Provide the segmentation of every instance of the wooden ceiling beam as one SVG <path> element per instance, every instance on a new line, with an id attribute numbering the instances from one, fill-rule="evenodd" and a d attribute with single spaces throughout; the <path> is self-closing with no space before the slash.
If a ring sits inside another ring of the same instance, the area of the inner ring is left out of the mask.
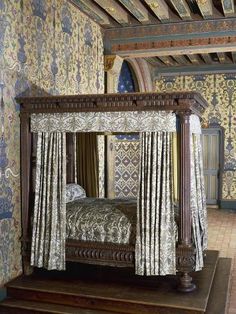
<path id="1" fill-rule="evenodd" d="M 104 29 L 104 45 L 106 54 L 115 54 L 124 57 L 141 57 L 164 56 L 172 55 L 171 56 L 190 54 L 199 54 L 236 51 L 236 18 L 225 18 L 221 19 L 196 21 L 190 23 L 188 22 L 180 22 L 164 24 L 160 23 L 156 25 L 143 25 L 126 27 L 122 28 L 108 29 Z"/>
<path id="2" fill-rule="evenodd" d="M 120 24 L 124 26 L 130 25 L 131 23 L 129 18 L 129 14 L 114 0 L 93 0 L 102 8 L 114 19 Z"/>
<path id="3" fill-rule="evenodd" d="M 169 8 L 165 1 L 163 0 L 145 0 L 145 1 L 148 5 L 150 8 L 158 18 L 159 20 L 164 21 L 169 21 L 170 19 L 170 15 Z"/>
<path id="4" fill-rule="evenodd" d="M 161 56 L 157 55 L 157 56 L 165 65 L 170 66 L 175 66 L 179 64 L 169 56 Z"/>
<path id="5" fill-rule="evenodd" d="M 233 63 L 236 63 L 236 52 L 233 52 L 231 53 L 232 57 Z"/>
<path id="6" fill-rule="evenodd" d="M 223 8 L 224 14 L 226 17 L 233 16 L 234 16 L 235 12 L 234 0 L 221 0 L 221 3 Z"/>
<path id="7" fill-rule="evenodd" d="M 224 64 L 231 63 L 232 63 L 230 59 L 226 54 L 227 53 L 222 52 L 218 52 L 217 55 L 220 63 Z"/>
<path id="8" fill-rule="evenodd" d="M 176 55 L 172 57 L 181 65 L 187 65 L 191 63 L 186 59 L 186 57 L 184 55 Z"/>
<path id="9" fill-rule="evenodd" d="M 110 54 L 114 54 L 118 55 L 122 57 L 135 57 L 167 56 L 200 54 L 209 53 L 226 52 L 236 51 L 236 36 L 227 37 L 219 37 L 199 38 L 195 40 L 193 39 L 164 41 L 143 42 L 124 44 L 112 44 L 111 50 Z"/>
<path id="10" fill-rule="evenodd" d="M 147 62 L 153 66 L 155 66 L 162 67 L 166 65 L 160 61 L 155 57 L 146 57 L 148 58 L 144 58 Z"/>
<path id="11" fill-rule="evenodd" d="M 198 6 L 201 13 L 204 19 L 205 18 L 209 18 L 213 17 L 214 10 L 213 9 L 213 4 L 212 0 L 196 0 Z"/>
<path id="12" fill-rule="evenodd" d="M 119 0 L 120 3 L 125 6 L 128 11 L 141 23 L 143 24 L 147 24 L 150 23 L 150 18 L 148 10 L 141 4 L 139 0 L 132 0 L 126 1 L 128 0 Z"/>
<path id="13" fill-rule="evenodd" d="M 191 12 L 187 3 L 186 0 L 170 0 L 175 9 L 179 15 L 183 20 L 192 20 Z"/>
<path id="14" fill-rule="evenodd" d="M 201 56 L 206 64 L 212 64 L 213 62 L 212 58 L 211 58 L 210 54 L 201 54 Z"/>
<path id="15" fill-rule="evenodd" d="M 236 18 L 230 18 L 207 20 L 195 21 L 190 23 L 187 21 L 176 22 L 164 24 L 165 23 L 161 23 L 154 25 L 142 25 L 118 28 L 114 29 L 105 29 L 105 39 L 112 40 L 119 43 L 132 41 L 133 42 L 142 40 L 152 40 L 156 38 L 163 38 L 171 40 L 180 36 L 186 38 L 188 36 L 193 39 L 197 37 L 200 38 L 206 36 L 227 36 L 236 35 Z M 106 0 L 93 0 L 102 2 Z"/>
<path id="16" fill-rule="evenodd" d="M 106 14 L 101 10 L 90 0 L 69 0 L 75 5 L 82 11 L 96 22 L 102 26 L 106 26 L 113 27 L 115 26 L 107 14 Z"/>
<path id="17" fill-rule="evenodd" d="M 202 60 L 200 58 L 197 54 L 188 54 L 187 56 L 192 64 L 197 65 L 202 64 Z"/>

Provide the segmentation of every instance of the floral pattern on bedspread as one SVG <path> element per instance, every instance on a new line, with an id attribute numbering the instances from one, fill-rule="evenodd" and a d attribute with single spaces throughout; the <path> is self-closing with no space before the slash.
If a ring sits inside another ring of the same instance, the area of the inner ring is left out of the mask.
<path id="1" fill-rule="evenodd" d="M 124 244 L 135 244 L 136 217 L 136 211 L 137 205 L 136 200 L 113 199 L 115 200 L 108 199 L 87 198 L 83 199 L 79 199 L 67 204 L 67 238 L 86 241 L 101 242 Z"/>

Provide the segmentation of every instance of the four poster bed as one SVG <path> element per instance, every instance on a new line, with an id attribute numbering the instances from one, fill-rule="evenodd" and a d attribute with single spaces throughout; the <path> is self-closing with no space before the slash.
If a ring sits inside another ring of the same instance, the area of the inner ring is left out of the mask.
<path id="1" fill-rule="evenodd" d="M 65 269 L 65 261 L 75 261 L 101 265 L 134 267 L 137 275 L 163 275 L 181 273 L 179 290 L 188 292 L 196 289 L 188 272 L 200 270 L 203 266 L 203 253 L 206 248 L 207 236 L 206 209 L 204 192 L 199 119 L 208 104 L 198 93 L 190 92 L 183 93 L 144 93 L 62 96 L 32 97 L 21 97 L 17 99 L 21 106 L 21 153 L 23 253 L 24 269 L 29 265 L 29 254 L 31 250 L 31 265 L 51 269 Z M 140 162 L 139 193 L 136 201 L 126 200 L 91 199 L 83 197 L 66 204 L 66 184 L 74 182 L 73 155 L 73 143 L 68 141 L 66 134 L 78 132 L 140 132 Z M 178 207 L 174 206 L 173 192 L 176 181 L 178 190 Z M 176 162 L 173 161 L 173 143 L 177 143 Z M 173 179 L 174 164 L 178 165 L 178 174 Z M 36 167 L 36 177 L 32 183 L 32 173 Z M 32 147 L 37 146 L 37 154 L 35 159 Z M 173 141 L 173 134 L 177 135 Z M 92 232 L 92 225 L 96 225 Z"/>

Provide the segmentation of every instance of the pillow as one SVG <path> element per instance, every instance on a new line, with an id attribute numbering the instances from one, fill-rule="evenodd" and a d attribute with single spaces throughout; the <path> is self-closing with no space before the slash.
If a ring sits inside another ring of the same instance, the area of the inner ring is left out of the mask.
<path id="1" fill-rule="evenodd" d="M 86 197 L 86 193 L 84 189 L 79 185 L 74 183 L 71 183 L 66 185 L 66 203 L 71 202 L 77 199 L 84 198 Z"/>

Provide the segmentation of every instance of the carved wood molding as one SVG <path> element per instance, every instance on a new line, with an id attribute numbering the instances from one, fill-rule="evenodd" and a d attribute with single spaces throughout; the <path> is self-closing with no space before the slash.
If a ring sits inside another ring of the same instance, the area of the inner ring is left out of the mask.
<path id="1" fill-rule="evenodd" d="M 196 253 L 194 248 L 189 246 L 179 245 L 176 250 L 176 267 L 177 271 L 182 272 L 190 272 L 194 271 L 194 269 L 196 262 Z"/>
<path id="2" fill-rule="evenodd" d="M 75 112 L 81 112 L 124 111 L 161 110 L 181 111 L 188 110 L 200 116 L 204 111 L 207 106 L 207 102 L 205 100 L 199 93 L 187 92 L 177 92 L 173 93 L 138 93 L 116 94 L 85 95 L 65 96 L 28 97 L 21 97 L 16 99 L 21 105 L 21 112 L 36 113 Z"/>
<path id="3" fill-rule="evenodd" d="M 96 242 L 69 240 L 67 240 L 66 245 L 66 260 L 68 261 L 79 262 L 89 264 L 101 265 L 105 266 L 124 267 L 134 267 L 135 263 L 135 247 L 130 245 Z M 179 245 L 176 249 L 176 267 L 177 271 L 182 272 L 190 272 L 194 270 L 196 259 L 196 253 L 194 248 L 186 246 Z M 24 241 L 22 238 L 22 252 L 23 256 L 28 256 L 30 259 L 31 240 Z"/>
<path id="4" fill-rule="evenodd" d="M 130 245 L 109 243 L 82 241 L 70 240 L 68 239 L 66 243 L 66 260 L 71 261 L 76 261 L 91 264 L 112 266 L 125 267 L 133 267 L 134 265 L 135 251 L 135 247 Z"/>

